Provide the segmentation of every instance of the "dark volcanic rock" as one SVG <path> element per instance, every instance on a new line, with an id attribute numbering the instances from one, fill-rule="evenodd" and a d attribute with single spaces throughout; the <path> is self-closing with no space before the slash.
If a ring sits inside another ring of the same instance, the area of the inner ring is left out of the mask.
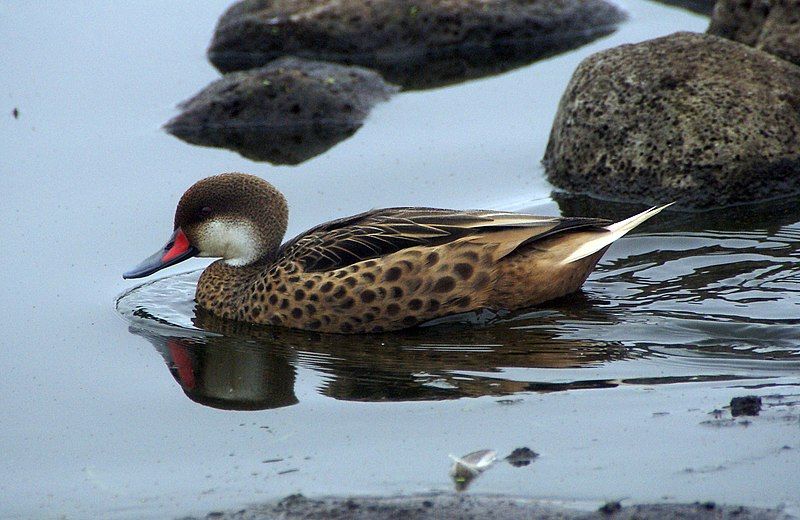
<path id="1" fill-rule="evenodd" d="M 499 72 L 579 46 L 613 31 L 625 17 L 624 13 L 604 0 L 458 0 L 419 1 L 415 0 L 245 0 L 233 5 L 221 18 L 208 52 L 209 59 L 222 72 L 259 67 L 285 54 L 366 66 L 379 71 L 391 82 L 409 88 L 426 88 Z"/>
<path id="2" fill-rule="evenodd" d="M 521 467 L 529 465 L 531 461 L 532 461 L 540 455 L 527 447 L 515 448 L 508 456 L 504 457 L 513 467 Z"/>
<path id="3" fill-rule="evenodd" d="M 719 0 L 714 9 L 708 33 L 731 39 L 770 53 L 800 66 L 800 0 Z"/>
<path id="4" fill-rule="evenodd" d="M 661 203 L 675 200 L 682 207 L 706 208 L 790 195 L 800 191 L 800 67 L 731 41 L 704 34 L 680 33 L 634 45 L 625 45 L 592 55 L 579 65 L 561 101 L 543 161 L 550 181 L 562 189 L 620 200 Z"/>
<path id="5" fill-rule="evenodd" d="M 208 86 L 198 94 L 178 106 L 184 111 L 164 125 L 168 132 L 192 144 L 229 148 L 251 159 L 279 164 L 296 164 L 322 153 L 338 142 L 352 135 L 361 125 L 375 103 L 387 99 L 397 89 L 384 82 L 378 74 L 365 69 L 284 57 L 258 69 L 228 74 Z"/>
<path id="6" fill-rule="evenodd" d="M 760 397 L 751 395 L 751 396 L 736 397 L 732 399 L 730 403 L 731 413 L 733 417 L 744 415 L 751 416 L 758 416 L 762 406 L 762 401 Z"/>

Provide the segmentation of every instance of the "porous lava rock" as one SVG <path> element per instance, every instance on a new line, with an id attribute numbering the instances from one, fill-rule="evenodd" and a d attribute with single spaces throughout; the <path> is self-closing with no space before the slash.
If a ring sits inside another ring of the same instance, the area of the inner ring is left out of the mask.
<path id="1" fill-rule="evenodd" d="M 730 401 L 731 415 L 735 417 L 744 415 L 749 416 L 757 416 L 762 408 L 762 401 L 761 397 L 753 395 L 747 396 L 735 397 Z"/>
<path id="2" fill-rule="evenodd" d="M 612 199 L 654 203 L 674 201 L 686 208 L 706 208 L 786 196 L 800 191 L 800 68 L 773 56 L 732 41 L 705 34 L 677 33 L 669 36 L 599 52 L 584 60 L 575 72 L 560 103 L 543 160 L 549 180 L 558 188 Z"/>
<path id="3" fill-rule="evenodd" d="M 274 164 L 296 164 L 322 153 L 360 128 L 375 103 L 388 99 L 397 88 L 386 83 L 379 74 L 362 68 L 287 57 L 272 62 L 264 67 L 225 75 L 179 106 L 183 112 L 164 125 L 168 132 L 192 144 L 228 148 L 256 161 L 268 161 Z"/>
<path id="4" fill-rule="evenodd" d="M 731 39 L 775 55 L 800 66 L 800 0 L 719 0 L 714 9 L 708 33 Z"/>
<path id="5" fill-rule="evenodd" d="M 209 59 L 222 72 L 259 67 L 280 56 L 287 55 L 366 66 L 382 73 L 388 81 L 409 88 L 426 88 L 498 72 L 570 49 L 612 32 L 626 18 L 622 10 L 602 0 L 245 0 L 232 5 L 220 19 L 208 52 Z"/>

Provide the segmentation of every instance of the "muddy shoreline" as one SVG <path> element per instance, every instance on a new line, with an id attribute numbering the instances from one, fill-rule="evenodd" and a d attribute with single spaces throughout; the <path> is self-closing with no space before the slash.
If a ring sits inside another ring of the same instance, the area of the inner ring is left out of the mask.
<path id="1" fill-rule="evenodd" d="M 360 497 L 356 496 L 308 498 L 300 494 L 291 495 L 279 500 L 232 511 L 213 511 L 202 517 L 187 516 L 180 520 L 197 520 L 203 519 L 226 520 L 311 519 L 385 520 L 402 518 L 419 520 L 448 518 L 471 519 L 491 518 L 495 520 L 516 520 L 522 518 L 537 520 L 650 519 L 715 520 L 729 519 L 744 520 L 789 520 L 797 517 L 778 508 L 765 509 L 741 506 L 720 505 L 710 502 L 688 504 L 666 503 L 631 505 L 622 505 L 618 502 L 608 502 L 594 511 L 589 511 L 569 508 L 538 500 L 502 495 L 465 495 L 449 493 L 435 493 L 388 497 Z"/>

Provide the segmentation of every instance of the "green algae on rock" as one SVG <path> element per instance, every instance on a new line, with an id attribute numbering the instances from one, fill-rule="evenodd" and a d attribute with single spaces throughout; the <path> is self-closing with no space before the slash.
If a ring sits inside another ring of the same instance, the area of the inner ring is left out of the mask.
<path id="1" fill-rule="evenodd" d="M 549 180 L 559 188 L 608 198 L 651 203 L 675 201 L 682 207 L 707 208 L 785 196 L 800 192 L 800 68 L 768 54 L 722 38 L 704 34 L 678 33 L 638 44 L 621 46 L 590 56 L 579 65 L 562 98 L 543 160 Z"/>
<path id="2" fill-rule="evenodd" d="M 625 18 L 624 12 L 603 0 L 442 0 L 434 2 L 414 0 L 244 0 L 233 5 L 220 19 L 208 52 L 209 59 L 222 72 L 259 67 L 280 56 L 289 55 L 366 66 L 381 72 L 389 81 L 407 88 L 427 88 L 501 72 L 581 45 L 612 32 Z"/>
<path id="3" fill-rule="evenodd" d="M 749 0 L 719 0 L 715 6 L 708 33 L 734 40 L 775 55 L 800 66 L 800 0 L 764 0 L 756 2 Z"/>
<path id="4" fill-rule="evenodd" d="M 250 159 L 278 164 L 298 164 L 327 150 L 337 143 L 349 137 L 360 128 L 375 103 L 388 99 L 397 89 L 388 84 L 376 73 L 359 67 L 345 66 L 287 57 L 274 61 L 262 68 L 227 74 L 178 106 L 183 112 L 164 125 L 168 132 L 190 143 L 231 149 Z"/>

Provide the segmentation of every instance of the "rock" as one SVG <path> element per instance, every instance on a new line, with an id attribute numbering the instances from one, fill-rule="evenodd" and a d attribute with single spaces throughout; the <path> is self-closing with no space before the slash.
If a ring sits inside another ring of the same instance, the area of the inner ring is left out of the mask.
<path id="1" fill-rule="evenodd" d="M 757 396 L 751 395 L 749 396 L 745 396 L 732 398 L 731 403 L 730 401 L 731 415 L 735 417 L 744 415 L 749 416 L 758 416 L 762 406 L 762 399 Z"/>
<path id="2" fill-rule="evenodd" d="M 209 59 L 222 72 L 258 67 L 286 54 L 314 59 L 366 66 L 381 72 L 388 81 L 409 88 L 425 88 L 499 72 L 576 47 L 612 32 L 625 18 L 623 11 L 602 0 L 438 0 L 244 0 L 233 5 L 220 19 L 208 52 Z"/>
<path id="3" fill-rule="evenodd" d="M 365 69 L 287 57 L 274 61 L 262 68 L 228 74 L 208 86 L 198 94 L 178 106 L 184 111 L 168 122 L 164 128 L 171 134 L 193 144 L 229 148 L 255 161 L 268 161 L 275 164 L 296 164 L 322 153 L 360 128 L 375 103 L 389 98 L 396 88 L 384 82 L 380 75 Z"/>
<path id="4" fill-rule="evenodd" d="M 800 66 L 800 0 L 719 0 L 714 9 L 708 33 L 731 39 L 775 55 Z"/>
<path id="5" fill-rule="evenodd" d="M 540 455 L 527 447 L 515 448 L 508 456 L 504 457 L 513 467 L 521 467 L 529 465 L 529 464 Z"/>
<path id="6" fill-rule="evenodd" d="M 561 101 L 543 160 L 549 180 L 558 188 L 612 199 L 653 203 L 676 201 L 683 208 L 707 208 L 791 195 L 800 191 L 800 67 L 731 41 L 706 34 L 680 33 L 637 44 L 620 46 L 590 56 L 579 65 Z"/>

